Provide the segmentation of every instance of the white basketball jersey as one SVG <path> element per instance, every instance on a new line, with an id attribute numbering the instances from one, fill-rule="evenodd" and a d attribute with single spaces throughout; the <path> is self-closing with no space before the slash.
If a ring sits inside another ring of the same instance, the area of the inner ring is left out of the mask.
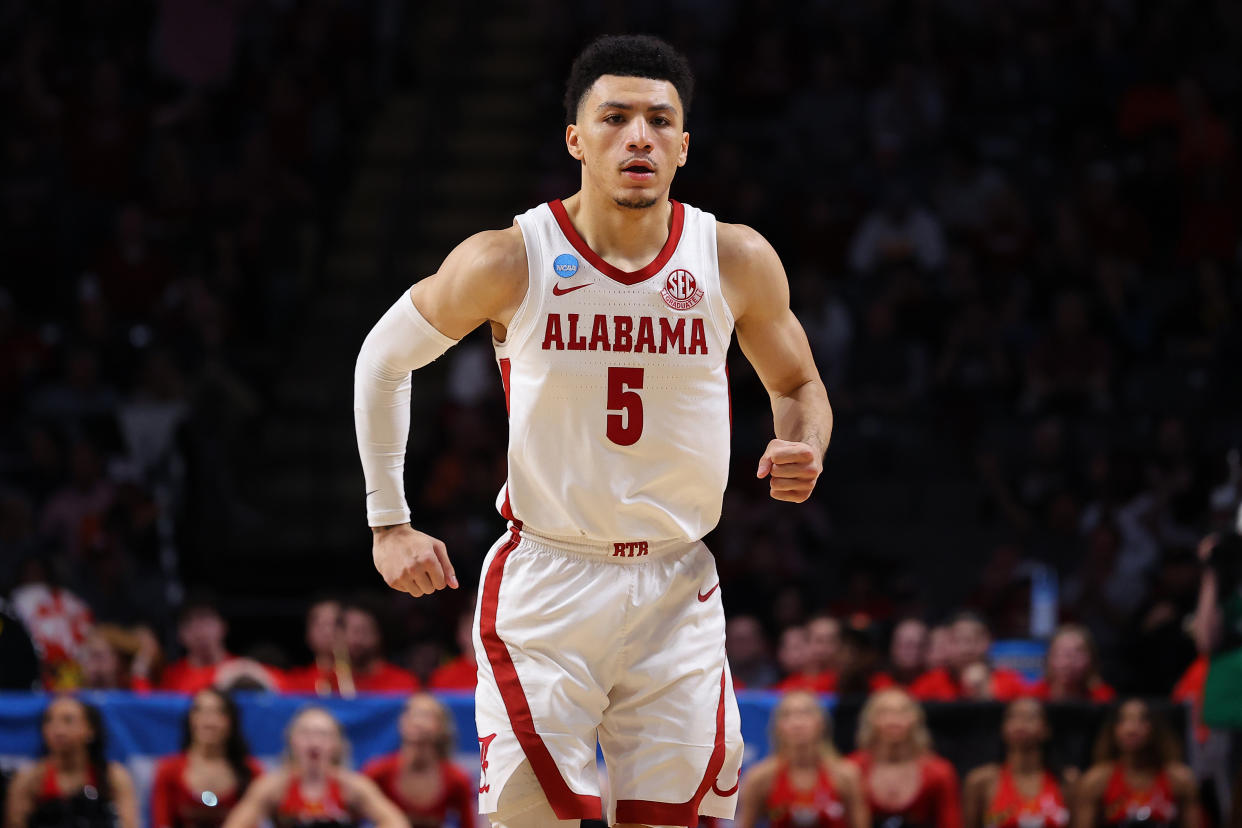
<path id="1" fill-rule="evenodd" d="M 605 262 L 578 236 L 559 200 L 533 208 L 516 219 L 524 237 L 529 269 L 528 293 L 509 325 L 505 343 L 495 343 L 509 409 L 508 481 L 497 502 L 502 514 L 538 533 L 557 538 L 623 543 L 671 539 L 698 540 L 718 523 L 729 466 L 730 414 L 726 357 L 734 320 L 722 294 L 717 255 L 716 224 L 712 215 L 674 201 L 669 239 L 654 261 L 639 271 L 625 272 Z"/>

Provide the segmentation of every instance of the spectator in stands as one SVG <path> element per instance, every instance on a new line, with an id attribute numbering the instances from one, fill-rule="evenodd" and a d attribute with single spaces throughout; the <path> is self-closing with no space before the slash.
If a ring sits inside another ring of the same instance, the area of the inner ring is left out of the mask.
<path id="1" fill-rule="evenodd" d="M 242 731 L 238 708 L 230 696 L 214 687 L 196 692 L 183 721 L 181 753 L 161 759 L 156 767 L 151 796 L 151 828 L 219 828 L 253 781 L 262 775 L 262 767 L 251 755 Z"/>
<path id="2" fill-rule="evenodd" d="M 776 684 L 780 677 L 769 655 L 768 644 L 761 622 L 753 615 L 738 615 L 728 619 L 726 627 L 726 651 L 735 688 L 764 688 Z"/>
<path id="3" fill-rule="evenodd" d="M 849 758 L 861 771 L 873 825 L 906 825 L 924 828 L 962 828 L 957 774 L 952 765 L 934 753 L 922 708 L 910 694 L 898 688 L 890 688 L 873 693 L 861 711 L 856 750 Z"/>
<path id="4" fill-rule="evenodd" d="M 858 767 L 840 757 L 831 741 L 831 720 L 815 695 L 802 691 L 791 691 L 783 696 L 771 714 L 771 754 L 748 769 L 741 781 L 737 823 L 738 828 L 755 828 L 762 823 L 774 828 L 794 828 L 798 826 L 829 826 L 833 828 L 867 828 L 871 823 Z"/>
<path id="5" fill-rule="evenodd" d="M 866 616 L 854 616 L 842 628 L 835 693 L 840 697 L 862 698 L 872 691 L 894 686 L 892 679 L 879 669 L 881 665 L 881 654 L 878 629 Z"/>
<path id="6" fill-rule="evenodd" d="M 467 826 L 474 822 L 477 811 L 473 782 L 451 761 L 455 737 L 452 715 L 446 706 L 429 693 L 417 693 L 407 701 L 398 723 L 401 745 L 398 752 L 371 760 L 362 771 L 404 814 L 413 826 L 442 826 L 452 817 L 458 825 Z"/>
<path id="7" fill-rule="evenodd" d="M 1061 781 L 1047 764 L 1045 750 L 1051 735 L 1042 703 L 1035 698 L 1023 697 L 1009 703 L 1005 710 L 1001 732 L 1005 759 L 1000 763 L 991 763 L 975 769 L 966 778 L 963 788 L 963 808 L 964 828 L 1065 828 L 1071 820 Z"/>
<path id="8" fill-rule="evenodd" d="M 18 587 L 12 591 L 12 604 L 17 614 L 29 631 L 39 657 L 44 689 L 75 689 L 81 670 L 74 658 L 94 624 L 94 616 L 90 609 L 77 595 L 57 584 L 45 562 L 39 559 L 30 559 L 23 564 Z"/>
<path id="9" fill-rule="evenodd" d="M 1130 699 L 1118 706 L 1108 718 L 1096 741 L 1094 763 L 1083 776 L 1075 794 L 1074 828 L 1095 828 L 1099 826 L 1125 826 L 1137 824 L 1186 828 L 1199 828 L 1201 820 L 1197 783 L 1189 768 L 1178 760 L 1179 753 L 1176 741 L 1168 727 L 1143 700 Z"/>
<path id="10" fill-rule="evenodd" d="M 433 673 L 430 679 L 430 688 L 438 690 L 473 690 L 477 683 L 477 666 L 473 644 L 474 614 L 472 609 L 459 614 L 456 629 L 456 642 L 459 649 L 459 655 L 449 662 L 438 667 Z"/>
<path id="11" fill-rule="evenodd" d="M 139 812 L 133 782 L 124 765 L 106 760 L 105 733 L 99 709 L 72 697 L 58 696 L 49 703 L 42 717 L 42 758 L 19 772 L 10 784 L 5 810 L 5 828 L 59 828 L 69 824 L 81 828 L 139 828 Z"/>
<path id="12" fill-rule="evenodd" d="M 254 660 L 240 658 L 229 653 L 226 647 L 227 623 L 216 608 L 214 600 L 204 592 L 183 603 L 179 616 L 178 637 L 186 652 L 183 658 L 167 666 L 162 672 L 157 687 L 161 690 L 191 694 L 212 685 L 227 687 L 236 682 L 244 682 L 272 689 L 278 687 L 277 678 Z"/>
<path id="13" fill-rule="evenodd" d="M 160 648 L 154 634 L 150 629 L 143 627 L 128 630 L 112 624 L 100 624 L 93 629 L 79 651 L 77 659 L 82 669 L 81 687 L 92 689 L 150 689 L 146 677 L 159 662 Z"/>
<path id="14" fill-rule="evenodd" d="M 953 633 L 951 625 L 946 623 L 933 625 L 928 631 L 926 652 L 925 656 L 926 670 L 930 672 L 943 668 L 947 668 L 951 665 L 953 658 Z"/>
<path id="15" fill-rule="evenodd" d="M 1116 693 L 1099 675 L 1096 650 L 1092 636 L 1086 627 L 1076 624 L 1066 624 L 1058 628 L 1049 642 L 1045 665 L 1045 676 L 1029 687 L 1029 692 L 1037 698 L 1050 701 L 1086 701 L 1105 703 L 1115 700 Z"/>
<path id="16" fill-rule="evenodd" d="M 816 615 L 807 624 L 807 647 L 806 662 L 801 671 L 788 676 L 777 685 L 778 690 L 804 690 L 816 693 L 832 693 L 836 687 L 838 664 L 841 645 L 841 622 L 829 615 Z"/>
<path id="17" fill-rule="evenodd" d="M 285 760 L 280 768 L 257 779 L 225 821 L 224 828 L 256 828 L 268 820 L 285 828 L 307 828 L 327 823 L 356 826 L 365 820 L 380 828 L 409 828 L 409 824 L 400 811 L 368 777 L 346 769 L 348 747 L 341 724 L 325 708 L 310 706 L 297 713 L 287 725 Z"/>
<path id="18" fill-rule="evenodd" d="M 312 662 L 305 666 L 286 671 L 281 682 L 281 689 L 286 692 L 299 693 L 314 693 L 321 696 L 337 694 L 352 695 L 354 691 L 348 667 L 348 660 L 344 643 L 344 624 L 341 603 L 333 598 L 323 598 L 312 603 L 307 612 L 305 630 L 305 641 L 312 655 Z"/>
<path id="19" fill-rule="evenodd" d="M 351 678 L 357 692 L 411 693 L 420 689 L 417 680 L 411 673 L 384 659 L 383 655 L 381 629 L 378 619 L 378 611 L 365 601 L 357 600 L 343 607 L 345 645 L 348 653 Z"/>
<path id="20" fill-rule="evenodd" d="M 903 687 L 908 687 L 927 670 L 927 657 L 929 645 L 929 633 L 927 625 L 921 620 L 916 618 L 905 618 L 897 623 L 892 632 L 887 663 L 885 671 L 888 677 L 896 684 Z"/>
<path id="21" fill-rule="evenodd" d="M 808 650 L 808 638 L 805 626 L 799 625 L 792 625 L 782 630 L 779 641 L 777 660 L 780 671 L 787 678 L 800 674 L 805 670 L 807 664 Z"/>
<path id="22" fill-rule="evenodd" d="M 1025 693 L 1025 683 L 1019 674 L 1011 670 L 991 667 L 988 655 L 992 637 L 981 617 L 969 612 L 960 612 L 951 620 L 951 650 L 949 665 L 929 671 L 914 682 L 910 690 L 919 700 L 952 701 L 960 699 L 993 699 L 1003 701 L 1011 700 Z"/>

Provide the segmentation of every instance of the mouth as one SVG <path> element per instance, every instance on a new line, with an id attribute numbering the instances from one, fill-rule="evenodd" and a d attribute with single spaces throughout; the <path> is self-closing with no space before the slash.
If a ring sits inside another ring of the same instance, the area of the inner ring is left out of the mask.
<path id="1" fill-rule="evenodd" d="M 632 160 L 622 167 L 622 173 L 632 180 L 639 181 L 646 181 L 654 178 L 654 167 L 650 162 L 642 160 Z"/>

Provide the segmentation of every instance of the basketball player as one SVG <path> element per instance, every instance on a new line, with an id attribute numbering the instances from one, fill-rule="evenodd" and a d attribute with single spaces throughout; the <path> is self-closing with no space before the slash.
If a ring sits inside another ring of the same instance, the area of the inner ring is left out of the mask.
<path id="1" fill-rule="evenodd" d="M 730 412 L 725 356 L 733 330 L 771 397 L 775 435 L 757 465 L 776 500 L 805 502 L 815 486 L 832 427 L 831 410 L 803 331 L 790 309 L 788 282 L 777 254 L 759 234 L 668 198 L 673 175 L 686 162 L 690 135 L 684 130 L 693 81 L 686 60 L 664 42 L 644 35 L 596 40 L 574 62 L 567 86 L 565 146 L 581 167 L 581 189 L 570 197 L 532 208 L 507 229 L 476 234 L 455 248 L 435 274 L 418 283 L 381 318 L 361 348 L 355 376 L 355 413 L 376 567 L 390 586 L 420 596 L 458 583 L 443 543 L 412 528 L 403 492 L 403 466 L 409 419 L 410 371 L 425 365 L 483 322 L 491 328 L 510 415 L 508 480 L 497 501 L 511 528 L 485 558 L 474 631 L 479 671 L 475 705 L 481 756 L 480 810 L 497 826 L 571 826 L 604 813 L 610 824 L 696 826 L 699 815 L 733 817 L 742 751 L 738 712 L 724 655 L 725 627 L 715 563 L 700 539 L 718 523 L 729 464 Z M 609 769 L 608 802 L 601 803 L 595 760 L 597 738 Z"/>

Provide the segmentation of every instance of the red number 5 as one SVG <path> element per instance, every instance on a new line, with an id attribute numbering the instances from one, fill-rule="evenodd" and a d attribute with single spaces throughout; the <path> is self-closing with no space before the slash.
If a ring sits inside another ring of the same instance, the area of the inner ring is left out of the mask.
<path id="1" fill-rule="evenodd" d="M 628 446 L 637 442 L 643 430 L 643 417 L 642 398 L 633 389 L 642 389 L 644 369 L 632 367 L 609 367 L 608 372 L 608 381 L 607 404 L 608 409 L 606 433 L 608 438 L 617 445 Z"/>

